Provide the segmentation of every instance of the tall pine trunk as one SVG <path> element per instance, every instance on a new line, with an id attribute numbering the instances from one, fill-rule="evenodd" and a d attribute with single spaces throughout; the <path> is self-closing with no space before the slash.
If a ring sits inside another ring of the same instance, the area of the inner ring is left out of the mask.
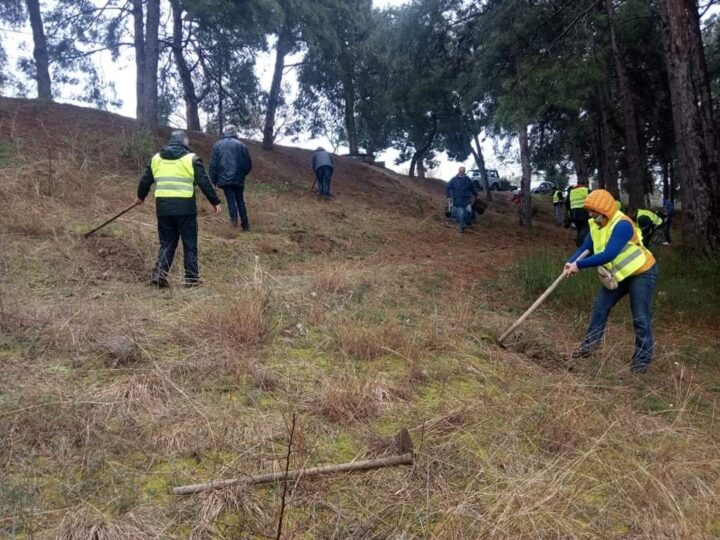
<path id="1" fill-rule="evenodd" d="M 531 177 L 532 173 L 530 161 L 530 149 L 529 144 L 527 115 L 522 105 L 518 115 L 520 115 L 516 125 L 520 152 L 522 174 L 520 190 L 523 195 L 520 205 L 520 224 L 529 228 L 532 226 L 532 196 L 530 191 L 531 187 Z M 526 85 L 523 74 L 523 50 L 517 39 L 512 46 L 512 51 L 520 100 L 523 104 L 527 96 Z"/>
<path id="2" fill-rule="evenodd" d="M 46 38 L 44 30 L 39 0 L 26 0 L 26 4 L 30 20 L 33 36 L 33 44 L 34 42 L 33 54 L 36 70 L 36 81 L 38 89 L 38 98 L 50 101 L 52 97 L 51 81 L 49 71 L 49 57 Z"/>
<path id="3" fill-rule="evenodd" d="M 359 146 L 355 116 L 355 105 L 356 95 L 353 77 L 353 63 L 348 52 L 343 50 L 338 57 L 343 89 L 344 109 L 344 118 L 350 155 L 356 156 L 359 155 Z"/>
<path id="4" fill-rule="evenodd" d="M 422 147 L 418 148 L 411 159 L 409 174 L 410 177 L 414 177 L 417 171 L 420 177 L 424 178 L 424 170 L 423 159 L 432 146 L 438 129 L 437 117 L 434 111 L 431 115 L 431 130 L 427 137 L 427 138 Z M 422 176 L 420 173 L 422 170 Z"/>
<path id="5" fill-rule="evenodd" d="M 581 143 L 575 135 L 574 137 L 572 147 L 572 158 L 578 183 L 588 184 L 589 178 L 588 170 L 583 148 Z"/>
<path id="6" fill-rule="evenodd" d="M 145 69 L 146 59 L 144 29 L 144 17 L 143 0 L 132 0 L 132 12 L 134 24 L 134 43 L 135 55 L 136 77 L 136 117 L 138 121 L 142 121 L 145 117 L 144 108 Z"/>
<path id="7" fill-rule="evenodd" d="M 176 66 L 182 83 L 186 112 L 187 130 L 200 131 L 201 127 L 198 108 L 199 99 L 196 93 L 191 71 L 183 54 L 183 23 L 182 19 L 183 9 L 177 0 L 171 0 L 171 4 L 173 16 L 173 29 L 172 50 Z"/>
<path id="8" fill-rule="evenodd" d="M 355 94 L 354 85 L 351 81 L 347 81 L 343 84 L 344 90 L 344 99 L 345 103 L 344 110 L 344 117 L 350 155 L 356 156 L 359 155 L 359 147 L 355 117 L 354 105 L 355 99 Z"/>
<path id="9" fill-rule="evenodd" d="M 476 133 L 473 136 L 474 148 L 471 144 L 471 149 L 476 165 L 479 169 L 483 188 L 486 194 L 486 198 L 490 203 L 493 200 L 489 185 L 487 174 L 486 166 L 479 137 Z"/>
<path id="10" fill-rule="evenodd" d="M 633 208 L 638 209 L 644 207 L 644 196 L 647 174 L 644 153 L 641 148 L 639 129 L 629 81 L 624 61 L 618 44 L 613 21 L 613 11 L 612 0 L 605 0 L 605 4 L 610 32 L 612 54 L 617 76 L 623 115 L 628 167 L 628 181 L 627 190 L 629 197 L 629 205 Z"/>
<path id="11" fill-rule="evenodd" d="M 287 20 L 283 25 L 278 35 L 276 50 L 276 55 L 273 75 L 265 118 L 262 147 L 267 150 L 272 149 L 275 137 L 275 118 L 277 107 L 279 102 L 285 57 L 292 47 L 292 33 Z"/>
<path id="12" fill-rule="evenodd" d="M 612 127 L 610 122 L 611 102 L 609 96 L 609 90 L 606 85 L 602 96 L 600 118 L 601 116 L 600 128 L 602 152 L 602 167 L 604 175 L 605 189 L 611 193 L 618 200 L 620 200 L 620 195 L 618 181 L 617 154 L 614 142 Z"/>
<path id="13" fill-rule="evenodd" d="M 695 0 L 664 0 L 663 35 L 667 61 L 678 162 L 676 170 L 680 179 L 683 217 L 682 227 L 684 247 L 689 250 L 709 254 L 717 254 L 720 250 L 720 173 L 718 169 L 718 141 L 713 122 L 713 105 L 711 97 L 705 57 L 700 36 L 699 22 Z"/>
<path id="14" fill-rule="evenodd" d="M 147 11 L 145 29 L 145 69 L 144 82 L 143 105 L 144 114 L 142 122 L 149 127 L 156 127 L 159 122 L 158 85 L 158 67 L 160 50 L 159 37 L 160 11 L 160 0 L 148 0 L 147 5 Z"/>
<path id="15" fill-rule="evenodd" d="M 530 228 L 532 221 L 532 196 L 530 192 L 531 180 L 530 150 L 528 137 L 527 124 L 522 121 L 518 123 L 517 128 L 520 151 L 522 175 L 520 191 L 524 194 L 521 202 L 520 209 L 520 224 Z"/>

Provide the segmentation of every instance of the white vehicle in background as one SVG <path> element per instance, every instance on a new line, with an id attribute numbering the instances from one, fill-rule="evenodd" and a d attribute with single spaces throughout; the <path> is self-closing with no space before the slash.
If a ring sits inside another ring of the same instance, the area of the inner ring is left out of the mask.
<path id="1" fill-rule="evenodd" d="M 492 191 L 497 191 L 501 190 L 501 180 L 497 171 L 493 169 L 486 169 L 486 171 L 489 189 Z M 480 190 L 484 189 L 482 182 L 481 174 L 479 169 L 472 169 L 467 172 L 467 176 L 472 180 L 476 187 Z"/>

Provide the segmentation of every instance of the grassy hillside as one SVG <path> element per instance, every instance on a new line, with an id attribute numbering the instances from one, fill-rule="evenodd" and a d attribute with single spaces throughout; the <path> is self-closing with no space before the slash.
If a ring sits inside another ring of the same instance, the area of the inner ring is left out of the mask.
<path id="1" fill-rule="evenodd" d="M 541 200 L 537 226 L 529 233 L 519 228 L 513 206 L 502 196 L 465 236 L 444 224 L 441 183 L 413 180 L 343 158 L 338 159 L 332 202 L 318 201 L 310 192 L 309 151 L 280 147 L 269 153 L 249 141 L 254 167 L 246 189 L 252 232 L 241 235 L 200 201 L 200 263 L 204 286 L 190 291 L 181 287 L 181 257 L 176 259 L 170 290 L 158 291 L 147 284 L 158 246 L 151 201 L 87 241 L 81 233 L 133 201 L 137 179 L 146 160 L 168 136 L 165 130 L 155 139 L 137 131 L 132 120 L 93 110 L 0 98 L 0 387 L 0 537 L 89 539 L 162 538 L 275 538 L 283 486 L 241 487 L 181 499 L 171 495 L 172 486 L 283 470 L 292 415 L 297 419 L 289 466 L 299 468 L 392 454 L 392 437 L 401 427 L 409 428 L 417 450 L 415 466 L 303 481 L 289 485 L 283 528 L 285 538 L 710 538 L 720 536 L 720 429 L 715 417 L 720 391 L 717 293 L 709 270 L 694 292 L 688 292 L 687 265 L 668 255 L 658 297 L 657 362 L 644 378 L 627 372 L 633 339 L 626 301 L 614 313 L 603 354 L 590 361 L 570 362 L 568 355 L 586 327 L 595 280 L 570 283 L 501 350 L 494 341 L 558 270 L 567 242 L 565 230 L 552 228 L 548 203 Z M 206 159 L 214 138 L 192 133 L 191 147 Z"/>

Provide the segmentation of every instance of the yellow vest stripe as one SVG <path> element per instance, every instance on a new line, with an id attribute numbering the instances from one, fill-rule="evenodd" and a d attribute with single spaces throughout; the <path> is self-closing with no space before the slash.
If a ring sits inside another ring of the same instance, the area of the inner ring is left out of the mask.
<path id="1" fill-rule="evenodd" d="M 633 249 L 629 254 L 624 257 L 621 261 L 613 266 L 611 270 L 614 275 L 618 274 L 620 271 L 640 257 L 643 257 L 643 253 L 638 249 Z M 626 252 L 630 247 L 630 249 L 634 248 L 634 244 L 627 244 L 626 247 L 616 259 L 620 259 Z"/>

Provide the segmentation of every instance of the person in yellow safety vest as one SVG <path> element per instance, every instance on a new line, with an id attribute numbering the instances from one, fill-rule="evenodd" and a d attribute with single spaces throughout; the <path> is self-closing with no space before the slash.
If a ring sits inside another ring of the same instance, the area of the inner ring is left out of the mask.
<path id="1" fill-rule="evenodd" d="M 613 197 L 608 191 L 600 189 L 591 193 L 583 204 L 591 218 L 589 222 L 590 233 L 583 244 L 569 259 L 564 268 L 567 277 L 572 277 L 582 269 L 602 266 L 616 281 L 616 288 L 612 289 L 603 286 L 596 297 L 588 330 L 582 344 L 573 354 L 574 359 L 589 357 L 601 344 L 609 315 L 613 307 L 624 295 L 629 295 L 635 333 L 635 348 L 630 369 L 635 373 L 644 373 L 653 359 L 654 347 L 651 310 L 658 277 L 657 265 L 654 257 L 642 244 L 639 232 L 632 220 L 618 210 Z M 593 254 L 585 259 L 577 260 L 581 253 L 587 249 Z"/>
<path id="2" fill-rule="evenodd" d="M 658 215 L 650 210 L 644 209 L 639 209 L 636 214 L 636 222 L 642 232 L 643 245 L 648 248 L 650 247 L 650 242 L 653 235 L 656 230 L 663 225 L 663 219 Z"/>
<path id="3" fill-rule="evenodd" d="M 588 231 L 588 214 L 583 205 L 590 192 L 586 179 L 580 179 L 575 187 L 570 189 L 566 200 L 566 206 L 569 212 L 570 220 L 574 225 L 576 230 L 576 245 L 579 246 L 583 243 Z"/>
<path id="4" fill-rule="evenodd" d="M 216 214 L 221 212 L 220 200 L 207 175 L 199 157 L 189 151 L 187 134 L 182 131 L 174 131 L 167 146 L 163 147 L 152 159 L 138 185 L 136 203 L 142 204 L 155 183 L 156 210 L 160 245 L 157 262 L 152 274 L 151 283 L 161 288 L 168 287 L 167 277 L 174 258 L 179 239 L 182 238 L 184 259 L 185 283 L 187 287 L 197 286 L 200 282 L 199 277 L 197 239 L 197 208 L 195 194 L 195 185 L 199 186 L 204 195 L 212 205 Z"/>
<path id="5" fill-rule="evenodd" d="M 563 214 L 562 210 L 563 206 L 563 197 L 562 190 L 556 187 L 553 191 L 552 199 L 554 211 L 555 225 L 559 227 L 563 225 Z"/>

